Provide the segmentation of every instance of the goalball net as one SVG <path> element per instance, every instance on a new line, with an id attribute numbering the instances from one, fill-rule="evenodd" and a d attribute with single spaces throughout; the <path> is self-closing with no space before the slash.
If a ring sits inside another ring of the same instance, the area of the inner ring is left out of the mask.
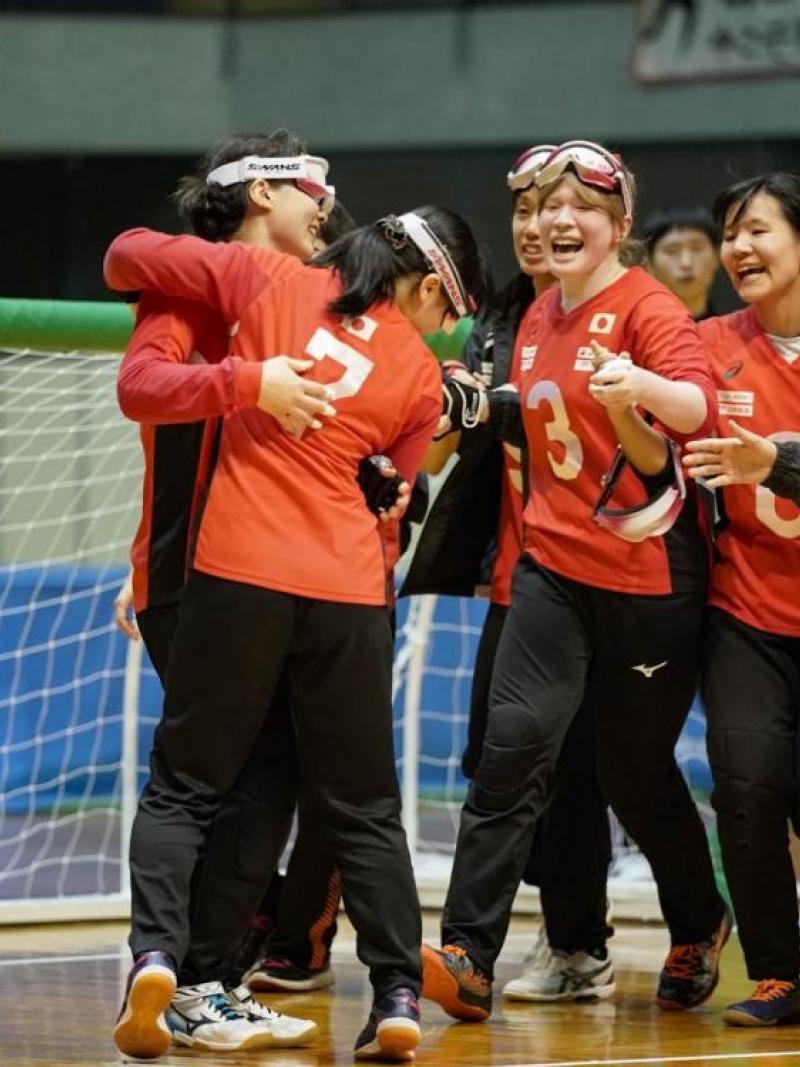
<path id="1" fill-rule="evenodd" d="M 118 363 L 133 321 L 125 305 L 0 300 L 0 923 L 128 915 L 127 840 L 162 699 L 160 686 L 141 646 L 122 635 L 113 624 L 113 600 L 127 572 L 127 552 L 140 515 L 142 470 L 137 427 L 119 414 L 114 390 Z M 462 598 L 421 597 L 400 601 L 394 670 L 395 740 L 406 827 L 423 903 L 441 905 L 447 884 L 465 783 L 460 771 L 475 650 L 487 604 Z M 619 833 L 609 892 L 617 917 L 656 918 L 659 913 L 649 872 Z M 694 717 L 680 747 L 682 765 L 700 789 L 707 777 L 699 718 Z M 537 892 L 523 887 L 516 904 L 526 910 L 537 908 Z"/>
<path id="2" fill-rule="evenodd" d="M 114 394 L 119 355 L 96 352 L 99 347 L 120 351 L 133 320 L 127 307 L 110 305 L 4 300 L 0 302 L 0 920 L 12 921 L 124 914 L 127 907 L 124 825 L 131 817 L 136 778 L 135 753 L 136 708 L 130 703 L 125 721 L 126 659 L 135 667 L 136 654 L 114 629 L 111 604 L 127 571 L 126 556 L 141 502 L 141 468 L 136 427 L 120 417 Z"/>

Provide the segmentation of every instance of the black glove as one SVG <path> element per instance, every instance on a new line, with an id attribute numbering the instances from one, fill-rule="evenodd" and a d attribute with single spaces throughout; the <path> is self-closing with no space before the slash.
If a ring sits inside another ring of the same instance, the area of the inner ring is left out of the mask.
<path id="1" fill-rule="evenodd" d="M 482 401 L 482 390 L 451 377 L 443 381 L 443 414 L 449 418 L 451 426 L 450 432 L 473 429 L 478 425 Z"/>
<path id="2" fill-rule="evenodd" d="M 382 471 L 393 465 L 387 456 L 379 455 L 373 455 L 361 461 L 358 468 L 357 481 L 364 495 L 368 508 L 373 514 L 378 515 L 391 509 L 398 502 L 399 490 L 405 480 L 399 473 L 388 478 Z"/>

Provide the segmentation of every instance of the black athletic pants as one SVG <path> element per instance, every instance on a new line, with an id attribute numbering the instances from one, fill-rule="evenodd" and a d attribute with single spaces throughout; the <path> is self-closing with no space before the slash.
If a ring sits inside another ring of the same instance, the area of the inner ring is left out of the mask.
<path id="1" fill-rule="evenodd" d="M 301 778 L 305 782 L 309 813 L 319 820 L 333 848 L 342 876 L 345 904 L 357 932 L 359 957 L 368 965 L 376 992 L 402 985 L 418 990 L 420 921 L 415 885 L 402 824 L 392 742 L 391 705 L 391 635 L 386 608 L 311 600 L 192 572 L 187 584 L 169 661 L 164 714 L 155 734 L 150 779 L 140 801 L 131 841 L 133 915 L 131 947 L 134 954 L 150 949 L 166 950 L 181 964 L 189 943 L 189 898 L 191 875 L 223 797 L 234 785 L 253 748 L 284 670 L 297 738 Z M 215 950 L 221 961 L 235 951 L 241 931 L 241 916 L 232 916 L 227 931 L 224 901 L 217 909 Z M 247 912 L 256 910 L 261 892 L 256 890 Z"/>
<path id="2" fill-rule="evenodd" d="M 613 931 L 606 922 L 607 904 L 606 890 L 608 869 L 612 854 L 606 801 L 598 787 L 592 718 L 585 707 L 579 711 L 569 729 L 559 758 L 549 799 L 536 826 L 531 851 L 522 875 L 523 881 L 539 887 L 542 912 L 551 948 L 568 952 L 602 952 Z M 490 603 L 477 651 L 473 679 L 467 744 L 462 761 L 462 768 L 466 776 L 472 778 L 477 770 L 486 730 L 491 679 L 498 645 L 508 610 L 505 605 Z"/>
<path id="3" fill-rule="evenodd" d="M 703 598 L 699 596 L 634 597 L 576 583 L 548 571 L 524 556 L 514 573 L 511 607 L 502 633 L 491 688 L 489 717 L 481 761 L 462 810 L 454 864 L 443 916 L 442 942 L 463 946 L 475 963 L 490 974 L 505 938 L 513 899 L 529 854 L 536 820 L 544 808 L 567 731 L 582 706 L 587 707 L 594 729 L 599 787 L 651 864 L 673 945 L 707 940 L 721 921 L 725 906 L 716 888 L 704 828 L 674 758 L 674 747 L 690 707 L 697 683 Z"/>
<path id="4" fill-rule="evenodd" d="M 244 928 L 251 916 L 246 909 L 256 886 L 263 887 L 286 843 L 300 787 L 294 727 L 284 691 L 273 702 L 255 748 L 231 792 L 226 797 L 217 816 L 203 864 L 196 868 L 192 892 L 192 941 L 180 973 L 180 984 L 194 984 L 217 978 L 235 986 L 240 980 L 244 969 L 234 957 L 220 970 L 216 952 L 216 922 L 221 902 L 239 917 Z M 276 872 L 271 878 L 263 899 L 269 902 L 269 920 L 272 928 L 266 950 L 269 955 L 284 957 L 300 968 L 317 969 L 326 966 L 335 933 L 341 883 L 331 848 L 316 820 L 306 817 L 302 800 L 298 810 L 298 830 L 285 878 Z M 137 622 L 153 666 L 163 684 L 180 608 L 179 602 L 148 608 L 137 614 Z"/>
<path id="5" fill-rule="evenodd" d="M 707 743 L 714 784 L 712 802 L 717 815 L 724 870 L 730 887 L 749 978 L 757 981 L 765 979 L 797 980 L 800 975 L 800 940 L 796 881 L 789 851 L 788 821 L 797 821 L 800 780 L 800 638 L 784 637 L 752 628 L 721 609 L 708 610 L 704 659 L 703 694 L 707 712 Z"/>

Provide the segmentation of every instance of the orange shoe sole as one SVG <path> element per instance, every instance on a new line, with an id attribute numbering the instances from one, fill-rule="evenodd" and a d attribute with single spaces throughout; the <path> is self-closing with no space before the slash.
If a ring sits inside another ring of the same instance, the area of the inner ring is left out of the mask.
<path id="1" fill-rule="evenodd" d="M 420 1026 L 411 1020 L 388 1020 L 378 1025 L 377 1030 L 377 1039 L 383 1053 L 389 1056 L 393 1056 L 401 1060 L 406 1060 L 420 1042 Z"/>
<path id="2" fill-rule="evenodd" d="M 114 1030 L 114 1040 L 119 1050 L 129 1056 L 144 1059 L 154 1059 L 166 1054 L 172 1043 L 172 1036 L 163 1019 L 163 1014 L 169 1005 L 176 988 L 175 975 L 165 969 L 155 969 L 143 971 L 134 981 L 129 992 L 125 1010 Z"/>
<path id="3" fill-rule="evenodd" d="M 464 1021 L 481 1022 L 489 1018 L 490 1011 L 477 1006 L 467 1004 L 459 997 L 459 989 L 457 981 L 447 968 L 438 953 L 427 945 L 422 945 L 421 953 L 423 977 L 422 996 L 439 1004 L 445 1012 L 453 1017 Z"/>

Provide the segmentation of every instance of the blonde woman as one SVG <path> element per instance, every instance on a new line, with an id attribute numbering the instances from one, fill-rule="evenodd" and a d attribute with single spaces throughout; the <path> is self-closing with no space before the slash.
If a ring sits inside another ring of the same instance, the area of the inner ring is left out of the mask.
<path id="1" fill-rule="evenodd" d="M 618 157 L 590 142 L 567 142 L 554 150 L 535 178 L 540 192 L 540 229 L 548 266 L 560 283 L 535 303 L 518 334 L 522 420 L 529 459 L 524 551 L 513 577 L 511 605 L 499 644 L 489 699 L 489 718 L 480 762 L 464 807 L 443 922 L 441 951 L 423 947 L 424 992 L 457 1018 L 483 1020 L 490 1014 L 493 966 L 506 935 L 512 901 L 567 731 L 580 711 L 591 716 L 596 743 L 600 788 L 652 866 L 672 946 L 659 979 L 657 1000 L 664 1009 L 689 1009 L 707 1000 L 718 981 L 718 957 L 730 931 L 730 918 L 716 889 L 704 829 L 674 758 L 674 747 L 695 693 L 707 572 L 706 553 L 692 497 L 686 497 L 665 432 L 678 437 L 702 432 L 713 423 L 715 404 L 706 352 L 691 318 L 675 296 L 640 268 L 626 268 L 619 257 L 632 225 L 634 179 Z M 597 498 L 619 443 L 628 462 L 613 484 L 616 511 Z"/>

